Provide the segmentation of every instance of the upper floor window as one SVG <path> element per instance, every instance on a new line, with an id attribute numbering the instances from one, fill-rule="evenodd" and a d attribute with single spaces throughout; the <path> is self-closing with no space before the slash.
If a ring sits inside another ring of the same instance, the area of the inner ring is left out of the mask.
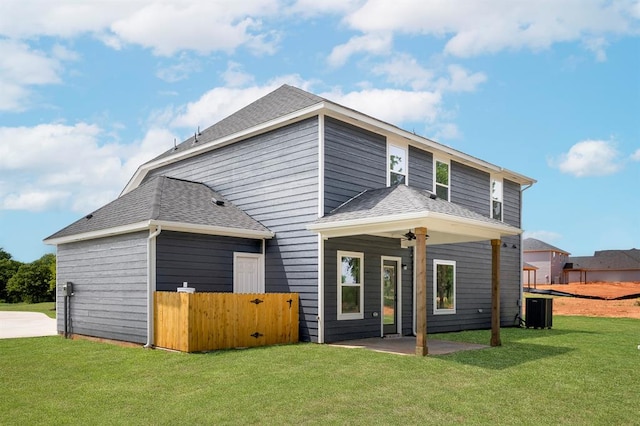
<path id="1" fill-rule="evenodd" d="M 389 186 L 400 184 L 407 184 L 407 149 L 396 145 L 388 144 L 388 180 Z"/>
<path id="2" fill-rule="evenodd" d="M 436 159 L 434 162 L 434 175 L 435 177 L 434 182 L 435 192 L 438 197 L 445 200 L 449 201 L 450 179 L 450 165 L 448 161 L 447 162 L 440 160 Z"/>
<path id="3" fill-rule="evenodd" d="M 503 221 L 503 183 L 502 179 L 498 178 L 491 178 L 491 217 L 497 220 Z"/>

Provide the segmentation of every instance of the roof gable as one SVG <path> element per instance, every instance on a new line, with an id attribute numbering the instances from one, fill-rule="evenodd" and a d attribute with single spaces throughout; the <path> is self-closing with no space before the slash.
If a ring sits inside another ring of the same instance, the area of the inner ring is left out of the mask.
<path id="1" fill-rule="evenodd" d="M 533 238 L 527 238 L 522 241 L 523 247 L 523 252 L 531 252 L 550 251 L 557 252 L 569 255 L 570 253 L 566 251 L 559 248 L 537 239 Z"/>
<path id="2" fill-rule="evenodd" d="M 153 162 L 176 153 L 185 151 L 195 146 L 217 140 L 278 118 L 324 101 L 324 99 L 295 87 L 285 84 L 274 91 L 257 100 L 181 143 L 175 147 L 158 156 L 149 162 Z"/>
<path id="3" fill-rule="evenodd" d="M 226 144 L 239 142 L 247 138 L 293 122 L 314 116 L 323 115 L 331 116 L 387 136 L 404 138 L 417 146 L 487 172 L 499 174 L 512 181 L 524 185 L 532 185 L 535 180 L 479 159 L 470 155 L 407 131 L 378 119 L 297 88 L 288 85 L 284 85 L 190 138 L 139 167 L 123 190 L 122 194 L 129 192 L 141 184 L 149 171 L 217 148 Z"/>

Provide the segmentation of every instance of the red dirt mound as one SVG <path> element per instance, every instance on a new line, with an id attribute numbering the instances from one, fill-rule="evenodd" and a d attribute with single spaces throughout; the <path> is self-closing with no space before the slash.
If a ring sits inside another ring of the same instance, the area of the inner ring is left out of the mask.
<path id="1" fill-rule="evenodd" d="M 547 285 L 537 285 L 537 289 L 552 290 L 568 293 L 576 295 L 600 297 L 606 299 L 614 299 L 635 294 L 640 294 L 640 283 L 634 282 L 618 282 L 616 283 L 578 283 Z"/>
<path id="2" fill-rule="evenodd" d="M 570 315 L 612 317 L 640 318 L 640 298 L 621 300 L 600 300 L 569 297 L 554 297 L 553 306 L 553 313 L 559 315 Z M 640 293 L 640 283 L 635 282 L 625 282 L 623 283 L 578 283 L 551 285 L 538 285 L 537 289 L 550 289 L 578 295 L 601 297 L 605 299 L 611 299 Z"/>

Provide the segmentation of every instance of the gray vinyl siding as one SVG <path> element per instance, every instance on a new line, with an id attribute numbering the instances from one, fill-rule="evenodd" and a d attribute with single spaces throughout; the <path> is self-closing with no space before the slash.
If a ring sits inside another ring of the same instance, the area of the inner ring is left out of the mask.
<path id="1" fill-rule="evenodd" d="M 62 294 L 62 285 L 67 282 L 73 282 L 74 295 L 70 299 L 71 333 L 117 340 L 141 343 L 146 342 L 147 268 L 147 242 L 148 232 L 134 233 L 59 245 L 57 249 L 57 325 L 59 333 L 64 331 L 64 298 Z"/>
<path id="2" fill-rule="evenodd" d="M 491 241 L 433 246 L 428 246 L 427 251 L 428 333 L 457 331 L 469 329 L 485 329 L 491 327 L 491 302 L 492 298 L 491 287 Z M 500 278 L 501 283 L 500 300 L 502 326 L 515 326 L 515 316 L 518 312 L 520 298 L 519 249 L 513 249 L 512 245 L 519 241 L 518 237 L 506 237 L 502 240 L 507 243 L 507 247 L 501 247 Z M 456 314 L 434 314 L 433 301 L 435 297 L 433 267 L 434 259 L 456 261 Z"/>
<path id="3" fill-rule="evenodd" d="M 359 236 L 330 239 L 325 242 L 324 257 L 324 264 L 325 272 L 324 281 L 325 310 L 324 314 L 325 330 L 325 342 L 329 343 L 344 340 L 372 337 L 380 337 L 382 316 L 381 309 L 381 256 L 393 256 L 402 258 L 402 264 L 411 265 L 411 250 L 400 248 L 400 240 L 370 236 Z M 337 255 L 338 251 L 364 252 L 364 319 L 358 320 L 337 320 L 337 300 L 338 278 Z M 411 335 L 413 323 L 412 314 L 413 299 L 412 280 L 412 270 L 410 266 L 402 273 L 402 335 Z M 379 313 L 377 317 L 372 316 L 375 312 Z"/>
<path id="4" fill-rule="evenodd" d="M 410 186 L 424 190 L 433 191 L 433 156 L 431 153 L 412 146 L 410 146 L 409 149 L 408 166 L 409 174 L 408 181 Z"/>
<path id="5" fill-rule="evenodd" d="M 317 341 L 317 264 L 318 260 L 317 235 L 306 230 L 306 225 L 317 219 L 318 207 L 318 118 L 314 117 L 278 129 L 177 162 L 155 170 L 146 177 L 163 175 L 205 183 L 267 227 L 277 235 L 266 243 L 265 270 L 265 286 L 267 292 L 296 292 L 300 294 L 300 339 Z"/>
<path id="6" fill-rule="evenodd" d="M 427 246 L 427 333 L 449 332 L 471 329 L 483 329 L 490 328 L 491 322 L 491 245 L 489 241 L 469 243 L 432 246 Z M 434 314 L 435 291 L 434 286 L 434 259 L 456 261 L 456 309 L 455 314 Z"/>
<path id="7" fill-rule="evenodd" d="M 450 190 L 451 202 L 455 203 L 485 216 L 490 216 L 490 174 L 451 160 L 450 167 Z"/>
<path id="8" fill-rule="evenodd" d="M 520 202 L 521 192 L 520 185 L 514 182 L 505 179 L 503 182 L 503 202 L 504 222 L 510 225 L 518 227 L 521 227 L 521 219 Z"/>
<path id="9" fill-rule="evenodd" d="M 233 270 L 234 252 L 261 253 L 261 240 L 244 239 L 240 238 L 163 231 L 157 238 L 156 249 L 156 291 L 176 291 L 177 287 L 182 287 L 183 282 L 188 282 L 189 287 L 195 288 L 197 292 L 233 292 Z"/>
<path id="10" fill-rule="evenodd" d="M 366 189 L 382 188 L 386 186 L 386 138 L 382 136 L 326 116 L 325 121 L 325 176 L 324 183 L 325 213 L 329 212 Z"/>

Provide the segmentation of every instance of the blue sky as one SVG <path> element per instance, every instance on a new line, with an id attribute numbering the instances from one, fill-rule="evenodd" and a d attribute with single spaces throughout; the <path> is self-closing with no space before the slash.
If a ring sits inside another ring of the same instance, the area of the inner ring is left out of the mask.
<path id="1" fill-rule="evenodd" d="M 347 0 L 164 1 L 100 1 L 4 0 L 0 5 L 0 245 L 20 261 L 32 261 L 53 250 L 41 240 L 116 197 L 139 165 L 194 133 L 198 127 L 205 128 L 284 83 L 295 85 L 498 165 L 536 179 L 538 183 L 524 192 L 523 227 L 526 233 L 577 255 L 591 255 L 595 250 L 640 248 L 640 2 L 571 0 L 520 2 L 489 0 L 483 2 Z"/>

